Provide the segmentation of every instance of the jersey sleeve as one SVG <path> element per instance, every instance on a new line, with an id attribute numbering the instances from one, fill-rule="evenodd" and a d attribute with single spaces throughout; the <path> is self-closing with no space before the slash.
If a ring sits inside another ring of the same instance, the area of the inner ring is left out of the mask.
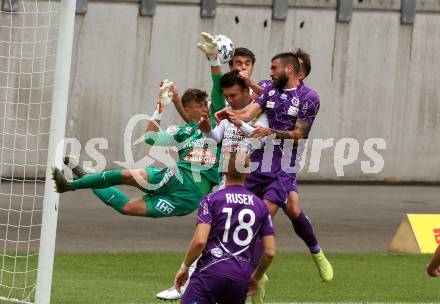
<path id="1" fill-rule="evenodd" d="M 175 146 L 179 143 L 181 142 L 181 135 L 180 128 L 176 126 L 169 126 L 166 131 L 159 131 L 155 132 L 149 131 L 144 133 L 144 142 L 150 145 L 167 146 Z"/>
<path id="2" fill-rule="evenodd" d="M 298 114 L 298 119 L 311 125 L 314 121 L 319 110 L 320 106 L 320 100 L 318 94 L 312 91 L 313 92 L 308 93 L 304 100 L 300 107 Z"/>
<path id="3" fill-rule="evenodd" d="M 264 112 L 262 113 L 256 117 L 255 122 L 254 120 L 253 126 L 257 126 L 258 125 L 262 127 L 267 128 L 269 127 L 269 121 L 267 116 Z"/>
<path id="4" fill-rule="evenodd" d="M 264 217 L 260 231 L 260 235 L 261 237 L 271 235 L 275 235 L 271 217 L 269 213 L 267 213 Z"/>
<path id="5" fill-rule="evenodd" d="M 227 120 L 222 120 L 217 126 L 208 133 L 204 133 L 205 137 L 214 139 L 217 143 L 220 143 L 223 139 L 224 135 L 225 127 Z"/>
<path id="6" fill-rule="evenodd" d="M 213 86 L 212 84 L 211 97 L 211 106 L 210 104 L 211 115 L 214 115 L 216 111 L 217 112 L 223 109 L 226 105 L 225 100 L 222 89 L 220 85 L 220 80 L 222 76 L 221 72 L 220 74 L 211 74 L 212 80 Z"/>
<path id="7" fill-rule="evenodd" d="M 260 96 L 256 99 L 255 99 L 254 103 L 259 104 L 263 112 L 265 111 L 267 102 L 269 95 L 268 95 L 270 90 L 272 90 L 272 86 L 269 86 L 265 88 L 264 87 L 263 91 Z"/>
<path id="8" fill-rule="evenodd" d="M 209 199 L 209 195 L 208 195 L 204 197 L 203 197 L 199 205 L 197 217 L 196 224 L 211 224 L 212 226 L 212 214 L 210 208 Z"/>
<path id="9" fill-rule="evenodd" d="M 263 90 L 267 87 L 272 84 L 272 81 L 270 80 L 260 80 L 258 83 L 259 86 L 263 88 Z"/>

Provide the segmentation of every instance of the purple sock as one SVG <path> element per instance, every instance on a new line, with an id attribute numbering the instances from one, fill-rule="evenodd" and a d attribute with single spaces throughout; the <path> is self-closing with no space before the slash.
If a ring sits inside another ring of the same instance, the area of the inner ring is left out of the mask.
<path id="1" fill-rule="evenodd" d="M 296 233 L 306 244 L 309 248 L 312 254 L 316 254 L 316 253 L 320 252 L 321 249 L 319 245 L 311 223 L 307 217 L 305 216 L 304 212 L 301 211 L 300 215 L 295 219 L 291 220 L 293 228 Z"/>

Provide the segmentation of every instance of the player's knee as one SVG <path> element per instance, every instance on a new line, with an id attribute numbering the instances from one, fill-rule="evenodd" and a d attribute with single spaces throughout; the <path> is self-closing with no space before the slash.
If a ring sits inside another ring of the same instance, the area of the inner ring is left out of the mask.
<path id="1" fill-rule="evenodd" d="M 298 204 L 289 204 L 285 210 L 285 212 L 290 219 L 293 220 L 297 219 L 300 215 L 302 211 Z"/>
<path id="2" fill-rule="evenodd" d="M 132 204 L 126 204 L 122 209 L 122 213 L 126 215 L 131 215 L 131 213 L 133 210 L 132 206 L 130 205 Z"/>
<path id="3" fill-rule="evenodd" d="M 122 173 L 122 177 L 125 185 L 126 184 L 134 184 L 139 180 L 144 180 L 145 182 L 146 178 L 147 174 L 146 174 L 145 170 L 141 169 L 137 170 L 123 170 Z"/>

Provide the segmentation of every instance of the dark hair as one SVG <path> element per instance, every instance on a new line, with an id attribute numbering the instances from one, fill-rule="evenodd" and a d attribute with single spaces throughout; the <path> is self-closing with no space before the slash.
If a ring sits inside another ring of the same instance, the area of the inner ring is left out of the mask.
<path id="1" fill-rule="evenodd" d="M 305 73 L 305 77 L 307 77 L 309 74 L 311 70 L 311 64 L 310 55 L 304 51 L 300 48 L 298 48 L 294 54 L 298 58 L 302 60 L 302 64 L 300 64 L 304 69 Z"/>
<path id="2" fill-rule="evenodd" d="M 189 105 L 189 103 L 193 102 L 193 101 L 197 102 L 201 102 L 206 101 L 207 97 L 208 97 L 207 93 L 198 89 L 187 89 L 184 93 L 181 98 L 182 105 L 185 107 Z"/>
<path id="3" fill-rule="evenodd" d="M 232 58 L 229 62 L 229 66 L 231 66 L 232 68 L 233 62 L 233 58 L 237 56 L 249 57 L 252 61 L 253 66 L 254 65 L 256 60 L 254 53 L 250 50 L 246 48 L 242 47 L 238 47 L 240 48 L 236 48 L 234 54 Z"/>
<path id="4" fill-rule="evenodd" d="M 274 56 L 271 60 L 272 61 L 276 60 L 277 59 L 281 59 L 284 65 L 288 65 L 289 64 L 293 65 L 294 69 L 296 73 L 299 73 L 300 64 L 298 58 L 294 53 L 290 52 L 283 52 L 285 53 L 280 53 Z"/>
<path id="5" fill-rule="evenodd" d="M 229 88 L 234 86 L 237 85 L 242 89 L 244 89 L 248 88 L 248 87 L 243 79 L 239 77 L 239 71 L 235 70 L 233 70 L 223 75 L 220 80 L 220 85 L 222 89 L 225 88 Z"/>

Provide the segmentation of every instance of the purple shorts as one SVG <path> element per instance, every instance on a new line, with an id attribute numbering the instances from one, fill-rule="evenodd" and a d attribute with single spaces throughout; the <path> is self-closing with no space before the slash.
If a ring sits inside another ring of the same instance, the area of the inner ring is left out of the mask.
<path id="1" fill-rule="evenodd" d="M 246 294 L 248 290 L 249 282 L 244 282 L 236 281 L 211 273 L 204 271 L 206 272 L 194 272 L 190 279 L 189 284 L 182 298 L 181 303 L 186 304 L 244 304 L 246 300 Z"/>
<path id="2" fill-rule="evenodd" d="M 286 207 L 288 195 L 290 191 L 298 192 L 297 185 L 296 175 L 282 173 L 274 177 L 268 176 L 258 172 L 252 172 L 246 179 L 245 183 L 245 187 L 250 191 L 262 199 L 266 199 L 277 205 L 281 208 L 285 208 Z"/>

